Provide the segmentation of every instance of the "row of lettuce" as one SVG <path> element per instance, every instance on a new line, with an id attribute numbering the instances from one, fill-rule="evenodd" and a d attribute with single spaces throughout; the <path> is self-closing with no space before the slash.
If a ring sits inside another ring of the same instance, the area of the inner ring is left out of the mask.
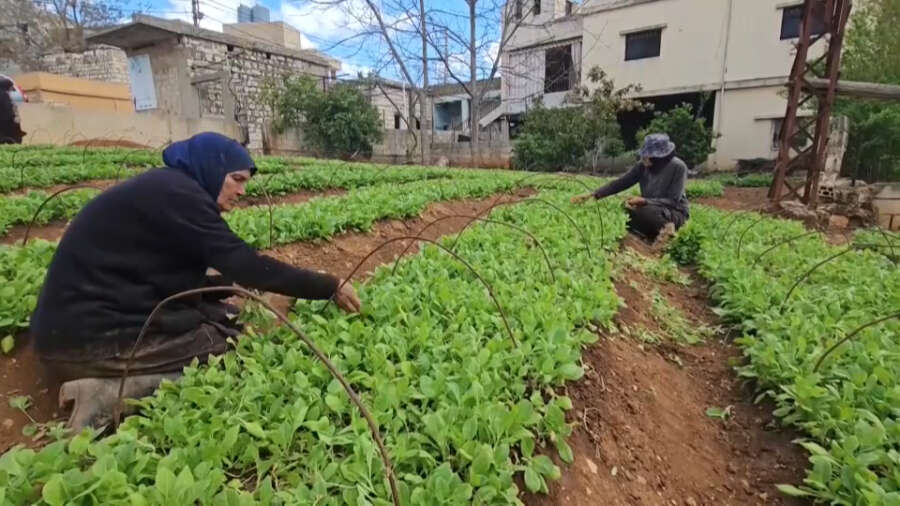
<path id="1" fill-rule="evenodd" d="M 555 388 L 582 375 L 581 350 L 597 336 L 583 327 L 589 322 L 610 323 L 619 303 L 611 284 L 605 249 L 614 247 L 624 233 L 625 215 L 613 201 L 577 207 L 567 203 L 572 191 L 547 191 L 540 195 L 561 210 L 535 201 L 496 209 L 492 218 L 533 232 L 549 257 L 552 273 L 537 246 L 511 227 L 485 223 L 471 228 L 455 243 L 455 250 L 489 284 L 511 326 L 516 342 L 510 339 L 497 308 L 479 278 L 452 257 L 432 245 L 402 263 L 394 276 L 384 267 L 358 289 L 366 304 L 362 315 L 346 315 L 332 308 L 321 314 L 321 303 L 298 302 L 295 321 L 319 344 L 356 389 L 377 422 L 393 462 L 402 504 L 520 504 L 517 475 L 529 490 L 542 491 L 561 471 L 546 454 L 554 451 L 566 463 L 574 458 L 566 440 L 572 429 L 565 419 L 572 402 Z M 90 432 L 49 444 L 38 451 L 16 448 L 0 457 L 0 503 L 17 504 L 351 504 L 390 505 L 392 496 L 375 446 L 364 421 L 336 381 L 293 334 L 283 327 L 267 329 L 264 316 L 251 310 L 248 319 L 258 331 L 239 341 L 235 350 L 202 366 L 189 367 L 180 382 L 164 384 L 156 395 L 141 402 L 143 416 L 129 417 L 114 435 L 96 440 Z"/>
<path id="2" fill-rule="evenodd" d="M 431 203 L 448 200 L 485 197 L 525 185 L 538 183 L 534 181 L 523 182 L 519 176 L 511 173 L 478 177 L 476 172 L 471 172 L 469 177 L 415 181 L 405 184 L 390 183 L 358 188 L 340 196 L 315 198 L 302 204 L 286 204 L 273 207 L 271 217 L 268 207 L 249 207 L 226 213 L 225 218 L 234 232 L 252 245 L 258 247 L 266 247 L 293 242 L 329 238 L 336 234 L 349 231 L 368 231 L 376 220 L 399 219 L 418 215 Z M 35 306 L 44 275 L 55 250 L 55 243 L 35 239 L 24 246 L 0 246 L 0 329 L 12 333 L 27 327 L 29 317 Z M 566 185 L 572 184 L 544 178 L 543 186 Z"/>
<path id="3" fill-rule="evenodd" d="M 802 444 L 810 453 L 811 467 L 801 487 L 783 486 L 782 491 L 834 504 L 853 505 L 900 505 L 900 319 L 892 318 L 866 328 L 827 357 L 816 371 L 816 366 L 827 349 L 861 326 L 884 317 L 900 316 L 900 270 L 889 253 L 900 245 L 895 236 L 869 231 L 860 234 L 866 239 L 847 246 L 834 246 L 796 222 L 761 217 L 755 214 L 732 214 L 698 207 L 669 250 L 681 262 L 698 264 L 700 273 L 713 284 L 712 293 L 724 317 L 740 327 L 744 335 L 739 341 L 749 362 L 739 369 L 740 375 L 757 383 L 765 396 L 776 402 L 776 415 L 785 423 L 803 430 L 809 438 Z"/>
<path id="4" fill-rule="evenodd" d="M 257 203 L 264 204 L 267 197 L 277 197 L 301 191 L 318 191 L 330 189 L 352 189 L 388 183 L 399 184 L 423 180 L 478 177 L 484 177 L 484 172 L 459 169 L 359 165 L 361 164 L 340 166 L 319 165 L 304 169 L 266 173 L 251 180 L 247 188 L 247 195 Z M 0 195 L 0 236 L 5 235 L 13 225 L 28 225 L 32 220 L 39 225 L 57 221 L 67 221 L 100 192 L 101 187 L 75 187 L 70 190 L 52 193 L 35 189 L 23 195 Z M 690 198 L 722 195 L 722 185 L 716 182 L 699 180 L 689 182 L 686 192 Z M 532 180 L 534 184 L 540 185 L 553 175 Z M 499 173 L 501 178 L 516 177 L 513 173 Z M 600 181 L 583 178 L 596 186 Z M 82 181 L 81 184 L 90 185 L 90 181 Z"/>

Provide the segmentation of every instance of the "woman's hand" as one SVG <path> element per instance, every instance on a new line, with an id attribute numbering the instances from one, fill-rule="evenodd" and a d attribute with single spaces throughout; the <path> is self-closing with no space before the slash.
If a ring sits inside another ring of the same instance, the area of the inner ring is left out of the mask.
<path id="1" fill-rule="evenodd" d="M 577 205 L 582 203 L 589 199 L 594 195 L 591 194 L 582 194 L 584 195 L 579 195 L 573 196 L 570 200 L 571 203 Z"/>
<path id="2" fill-rule="evenodd" d="M 344 280 L 340 280 L 339 285 L 339 289 L 334 296 L 334 300 L 338 307 L 349 313 L 359 313 L 361 310 L 361 302 L 353 287 L 349 281 L 345 283 Z"/>
<path id="3" fill-rule="evenodd" d="M 646 200 L 642 197 L 632 197 L 626 200 L 625 205 L 627 208 L 632 209 L 646 205 Z"/>

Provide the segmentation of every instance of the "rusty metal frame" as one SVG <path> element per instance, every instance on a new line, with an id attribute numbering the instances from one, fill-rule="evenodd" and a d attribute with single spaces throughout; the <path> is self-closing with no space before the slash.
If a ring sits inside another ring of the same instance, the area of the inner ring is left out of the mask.
<path id="1" fill-rule="evenodd" d="M 804 13 L 799 40 L 796 45 L 796 55 L 788 83 L 788 101 L 781 133 L 781 142 L 776 162 L 775 175 L 768 197 L 774 202 L 795 198 L 813 207 L 817 205 L 819 180 L 825 165 L 830 131 L 830 120 L 837 87 L 844 36 L 853 0 L 805 0 L 803 6 Z M 824 3 L 824 33 L 816 35 L 811 33 L 814 8 Z M 786 178 L 797 169 L 806 171 L 805 185 L 793 187 Z M 816 113 L 810 120 L 797 115 L 814 98 L 816 102 Z M 825 89 L 814 91 L 808 80 L 814 77 L 824 78 L 829 83 Z M 828 46 L 820 57 L 809 60 L 810 50 L 820 43 Z M 824 75 L 817 74 L 824 63 Z"/>

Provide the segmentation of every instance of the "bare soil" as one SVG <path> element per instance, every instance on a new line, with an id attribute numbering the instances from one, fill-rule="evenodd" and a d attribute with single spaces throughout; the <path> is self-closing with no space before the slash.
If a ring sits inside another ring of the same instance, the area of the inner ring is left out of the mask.
<path id="1" fill-rule="evenodd" d="M 155 149 L 152 147 L 131 141 L 118 139 L 88 139 L 86 140 L 81 140 L 70 143 L 69 146 L 87 146 L 92 148 L 105 147 L 117 147 L 139 149 Z"/>
<path id="2" fill-rule="evenodd" d="M 701 345 L 682 346 L 667 342 L 656 345 L 642 344 L 633 339 L 604 333 L 599 342 L 585 351 L 586 376 L 566 390 L 575 405 L 569 416 L 575 430 L 570 442 L 576 459 L 569 467 L 554 458 L 563 469 L 562 479 L 550 485 L 548 495 L 528 495 L 525 502 L 530 506 L 569 505 L 712 505 L 803 504 L 780 495 L 773 486 L 780 483 L 796 483 L 802 479 L 806 461 L 802 451 L 790 442 L 797 436 L 789 431 L 773 430 L 772 406 L 752 404 L 753 393 L 736 377 L 731 364 L 740 360 L 740 350 L 728 340 L 714 340 Z M 628 270 L 614 285 L 624 304 L 616 319 L 617 325 L 640 326 L 662 336 L 664 332 L 650 316 L 650 304 L 645 295 L 655 287 L 694 324 L 712 326 L 718 323 L 706 297 L 706 287 L 696 281 L 689 287 L 653 281 L 637 271 Z M 725 421 L 708 417 L 705 413 L 709 407 L 730 408 L 732 415 Z M 648 256 L 650 248 L 630 235 L 622 244 Z"/>
<path id="3" fill-rule="evenodd" d="M 767 196 L 768 192 L 768 188 L 748 188 L 725 186 L 723 195 L 719 197 L 710 197 L 693 199 L 692 203 L 697 203 L 711 206 L 726 210 L 761 210 L 767 208 L 769 204 Z"/>

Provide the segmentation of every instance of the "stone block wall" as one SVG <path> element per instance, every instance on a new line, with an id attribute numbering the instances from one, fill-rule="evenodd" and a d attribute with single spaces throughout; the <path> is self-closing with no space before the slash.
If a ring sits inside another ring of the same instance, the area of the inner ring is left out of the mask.
<path id="1" fill-rule="evenodd" d="M 43 71 L 54 74 L 113 83 L 129 84 L 128 62 L 125 52 L 117 47 L 99 45 L 91 47 L 82 53 L 55 53 L 42 56 L 40 66 Z"/>
<path id="2" fill-rule="evenodd" d="M 221 116 L 230 113 L 224 105 L 228 99 L 233 100 L 235 116 L 239 123 L 248 125 L 249 149 L 262 149 L 264 145 L 264 127 L 272 118 L 272 113 L 263 102 L 262 98 L 266 82 L 270 80 L 281 80 L 287 75 L 306 74 L 320 78 L 325 86 L 330 76 L 330 67 L 287 56 L 225 44 L 218 42 L 182 36 L 180 43 L 187 58 L 188 75 L 191 79 L 220 72 L 226 72 L 231 81 L 213 81 L 195 84 L 194 88 L 199 95 L 201 115 Z"/>

